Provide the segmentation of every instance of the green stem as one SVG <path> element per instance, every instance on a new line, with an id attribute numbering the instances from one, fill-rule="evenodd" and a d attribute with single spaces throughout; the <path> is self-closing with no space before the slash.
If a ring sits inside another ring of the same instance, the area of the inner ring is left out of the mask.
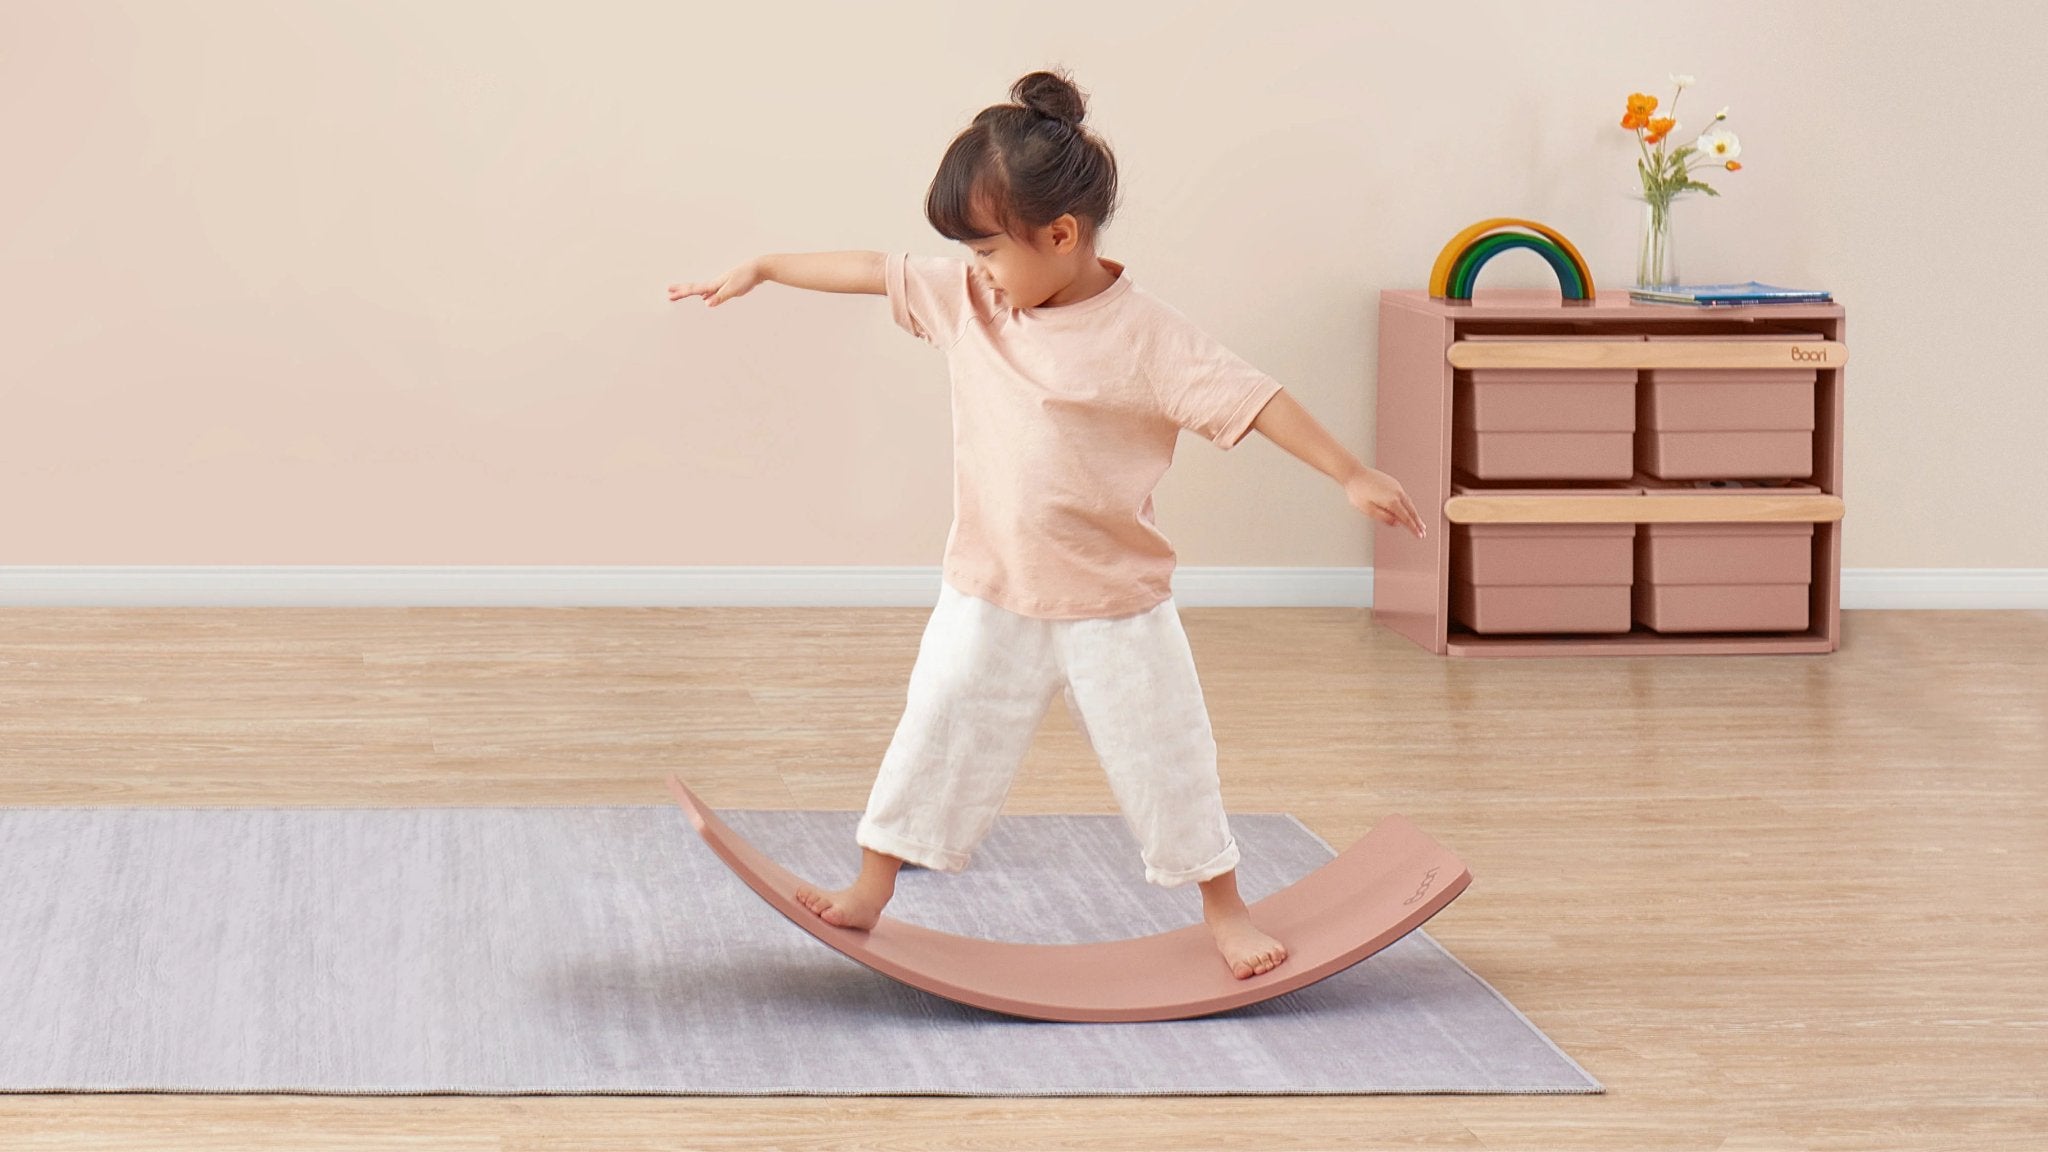
<path id="1" fill-rule="evenodd" d="M 1645 165 L 1646 175 L 1650 177 L 1651 186 L 1645 189 L 1646 194 L 1650 193 L 1660 182 L 1657 176 L 1657 166 L 1650 156 L 1645 138 L 1643 129 L 1638 128 L 1636 132 Z"/>

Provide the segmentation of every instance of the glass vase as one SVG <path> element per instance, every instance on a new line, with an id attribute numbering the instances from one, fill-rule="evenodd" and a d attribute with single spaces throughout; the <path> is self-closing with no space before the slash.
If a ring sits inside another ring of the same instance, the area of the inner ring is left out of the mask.
<path id="1" fill-rule="evenodd" d="M 1637 287 L 1666 289 L 1682 283 L 1674 229 L 1675 208 L 1687 198 L 1683 193 L 1662 197 L 1638 195 L 1641 211 L 1635 283 Z"/>

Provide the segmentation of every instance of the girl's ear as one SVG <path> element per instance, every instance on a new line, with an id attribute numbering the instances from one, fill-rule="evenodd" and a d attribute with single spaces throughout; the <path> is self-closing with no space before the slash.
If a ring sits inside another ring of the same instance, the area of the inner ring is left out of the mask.
<path id="1" fill-rule="evenodd" d="M 1069 213 L 1062 215 L 1046 226 L 1046 235 L 1054 252 L 1063 254 L 1073 249 L 1078 242 L 1079 232 L 1078 219 Z"/>

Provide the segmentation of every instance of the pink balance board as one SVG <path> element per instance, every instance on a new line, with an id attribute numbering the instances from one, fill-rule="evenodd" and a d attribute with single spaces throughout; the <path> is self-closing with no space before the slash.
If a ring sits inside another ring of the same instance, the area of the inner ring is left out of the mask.
<path id="1" fill-rule="evenodd" d="M 1329 978 L 1387 947 L 1429 919 L 1464 891 L 1472 877 L 1460 860 L 1403 817 L 1391 814 L 1350 848 L 1292 885 L 1249 906 L 1255 925 L 1285 944 L 1290 954 L 1282 964 L 1262 975 L 1237 980 L 1225 964 L 1206 923 L 1130 939 L 1076 944 L 1040 944 L 989 940 L 937 931 L 884 916 L 871 931 L 830 926 L 794 898 L 801 881 L 731 829 L 672 773 L 668 785 L 699 834 L 725 864 L 774 909 L 824 943 L 885 976 L 949 1000 L 1019 1017 L 1062 1022 L 1147 1022 L 1199 1017 L 1270 999 Z"/>

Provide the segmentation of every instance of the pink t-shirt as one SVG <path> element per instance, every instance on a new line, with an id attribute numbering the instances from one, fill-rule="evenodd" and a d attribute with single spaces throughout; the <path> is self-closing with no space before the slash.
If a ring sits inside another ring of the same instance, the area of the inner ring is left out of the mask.
<path id="1" fill-rule="evenodd" d="M 1118 279 L 1098 294 L 1070 305 L 1019 309 L 997 301 L 966 260 L 895 252 L 886 257 L 885 287 L 893 319 L 903 329 L 948 353 L 953 418 L 954 516 L 944 555 L 943 576 L 953 587 L 1022 615 L 1053 619 L 1116 617 L 1149 609 L 1169 597 L 1176 553 L 1154 524 L 1152 493 L 1169 466 L 1181 429 L 1197 432 L 1226 451 L 1240 441 L 1281 384 L 1208 336 L 1178 310 L 1134 284 L 1121 262 L 1098 258 Z"/>

